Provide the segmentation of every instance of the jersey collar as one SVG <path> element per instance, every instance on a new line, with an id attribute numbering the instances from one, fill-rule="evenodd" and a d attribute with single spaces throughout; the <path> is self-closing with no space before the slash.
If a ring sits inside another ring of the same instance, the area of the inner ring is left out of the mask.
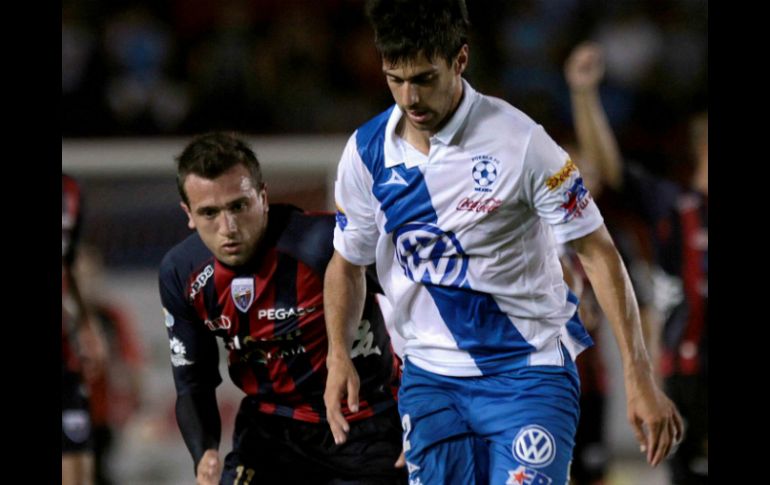
<path id="1" fill-rule="evenodd" d="M 463 96 L 457 109 L 445 126 L 431 138 L 431 144 L 450 145 L 455 136 L 466 120 L 471 109 L 477 98 L 478 94 L 465 79 L 462 79 L 463 85 Z M 391 114 L 385 127 L 384 154 L 385 167 L 390 168 L 404 163 L 409 168 L 419 165 L 421 161 L 414 161 L 405 159 L 403 150 L 400 148 L 395 130 L 404 112 L 396 105 Z"/>

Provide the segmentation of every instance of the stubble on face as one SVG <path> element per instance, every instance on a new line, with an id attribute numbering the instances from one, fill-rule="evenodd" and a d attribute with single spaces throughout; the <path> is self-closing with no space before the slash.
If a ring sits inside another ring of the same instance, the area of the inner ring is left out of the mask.
<path id="1" fill-rule="evenodd" d="M 190 229 L 196 229 L 204 243 L 219 261 L 231 266 L 243 265 L 254 255 L 266 231 L 268 206 L 265 188 L 255 188 L 249 172 L 243 165 L 236 165 L 214 179 L 207 179 L 191 173 L 185 181 L 185 192 L 188 198 L 188 204 L 183 207 L 188 216 Z"/>

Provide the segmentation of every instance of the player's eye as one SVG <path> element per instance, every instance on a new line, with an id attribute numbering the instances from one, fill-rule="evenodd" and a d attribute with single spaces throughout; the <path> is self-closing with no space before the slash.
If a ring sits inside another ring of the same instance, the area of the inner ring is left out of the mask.
<path id="1" fill-rule="evenodd" d="M 246 201 L 238 201 L 231 205 L 230 208 L 231 211 L 236 213 L 244 211 L 248 206 L 248 205 Z"/>

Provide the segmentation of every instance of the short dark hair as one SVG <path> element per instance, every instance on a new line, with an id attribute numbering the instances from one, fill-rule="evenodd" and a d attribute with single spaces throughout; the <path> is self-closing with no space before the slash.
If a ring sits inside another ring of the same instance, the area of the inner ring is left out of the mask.
<path id="1" fill-rule="evenodd" d="M 234 166 L 240 164 L 244 165 L 250 173 L 253 185 L 259 191 L 263 186 L 262 176 L 259 161 L 254 153 L 247 144 L 234 133 L 212 132 L 197 137 L 190 142 L 176 159 L 177 167 L 177 187 L 180 195 L 185 204 L 190 204 L 184 189 L 184 183 L 188 174 L 194 174 L 207 179 L 214 179 Z"/>
<path id="2" fill-rule="evenodd" d="M 433 61 L 437 56 L 444 59 L 451 65 L 454 58 L 468 39 L 468 31 L 470 26 L 465 0 L 369 0 L 367 7 L 367 15 L 375 32 L 375 44 L 378 51 L 386 61 L 398 64 L 415 59 L 421 51 L 429 61 Z"/>

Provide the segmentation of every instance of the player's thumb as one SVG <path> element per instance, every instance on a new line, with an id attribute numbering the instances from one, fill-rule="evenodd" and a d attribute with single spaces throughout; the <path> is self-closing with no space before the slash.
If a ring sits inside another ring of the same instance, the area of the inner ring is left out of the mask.
<path id="1" fill-rule="evenodd" d="M 356 379 L 348 379 L 347 386 L 347 399 L 348 407 L 352 413 L 358 412 L 359 408 L 359 385 Z"/>

